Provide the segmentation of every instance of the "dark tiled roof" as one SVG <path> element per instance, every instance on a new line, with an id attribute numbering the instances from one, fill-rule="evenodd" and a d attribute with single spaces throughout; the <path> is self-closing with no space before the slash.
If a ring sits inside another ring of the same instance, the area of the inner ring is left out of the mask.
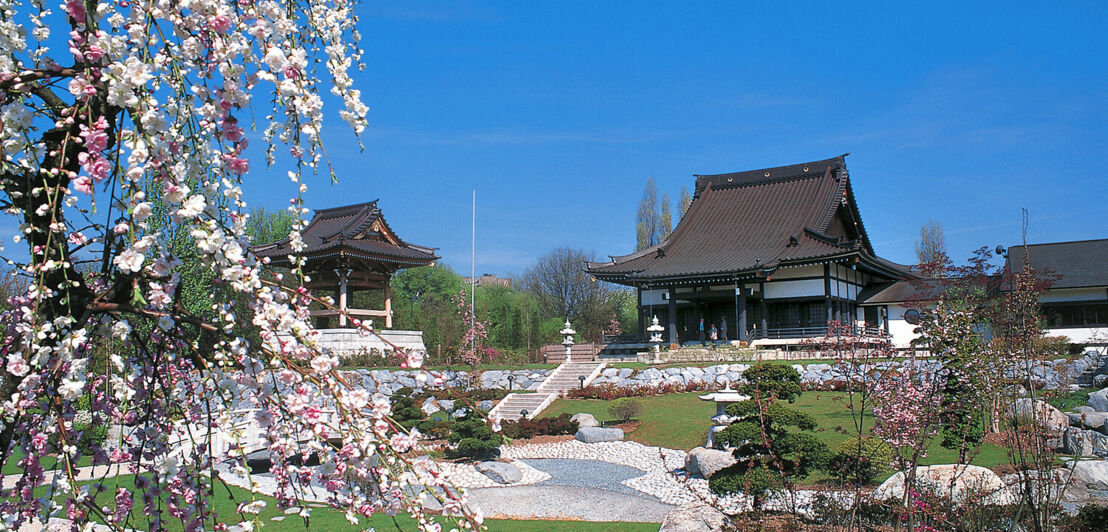
<path id="1" fill-rule="evenodd" d="M 1108 286 L 1108 239 L 1091 240 L 1027 245 L 1031 267 L 1038 273 L 1059 276 L 1051 283 L 1050 288 L 1075 288 Z M 1007 266 L 1013 271 L 1021 269 L 1024 261 L 1024 246 L 1015 245 L 1008 248 Z"/>
<path id="2" fill-rule="evenodd" d="M 853 197 L 844 156 L 831 159 L 767 169 L 725 174 L 696 176 L 696 194 L 692 205 L 668 239 L 658 245 L 633 254 L 613 257 L 611 262 L 589 262 L 586 270 L 600 278 L 615 282 L 631 283 L 659 279 L 759 272 L 782 265 L 809 262 L 838 257 L 855 257 L 877 270 L 896 272 L 895 278 L 907 275 L 907 268 L 878 258 L 874 255 Z M 845 234 L 832 235 L 834 218 L 838 212 L 845 227 Z"/>
<path id="3" fill-rule="evenodd" d="M 301 234 L 305 247 L 301 254 L 308 258 L 310 264 L 313 259 L 323 259 L 340 256 L 387 263 L 394 269 L 430 264 L 439 258 L 434 253 L 434 249 L 407 243 L 397 237 L 388 225 L 375 201 L 341 207 L 317 210 L 311 221 Z M 274 264 L 286 264 L 292 251 L 287 239 L 280 242 L 252 247 L 255 254 L 260 257 L 269 257 Z"/>
<path id="4" fill-rule="evenodd" d="M 861 291 L 858 296 L 859 304 L 864 305 L 932 301 L 936 301 L 947 287 L 945 280 L 939 279 L 916 279 L 912 280 L 903 280 L 873 285 Z"/>

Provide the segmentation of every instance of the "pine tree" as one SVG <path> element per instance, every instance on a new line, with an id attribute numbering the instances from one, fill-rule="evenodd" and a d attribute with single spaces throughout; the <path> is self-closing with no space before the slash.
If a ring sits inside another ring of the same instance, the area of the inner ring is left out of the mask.
<path id="1" fill-rule="evenodd" d="M 826 469 L 830 454 L 825 444 L 811 433 L 816 427 L 815 419 L 802 412 L 787 407 L 781 401 L 793 402 L 801 393 L 799 374 L 790 366 L 779 364 L 758 364 L 745 371 L 743 375 L 750 382 L 739 390 L 752 398 L 728 406 L 725 413 L 735 419 L 728 427 L 715 435 L 716 445 L 731 447 L 736 463 L 716 473 L 709 481 L 709 488 L 716 493 L 742 492 L 752 497 L 755 510 L 759 510 L 772 493 L 788 488 L 794 480 L 803 478 L 813 471 Z"/>

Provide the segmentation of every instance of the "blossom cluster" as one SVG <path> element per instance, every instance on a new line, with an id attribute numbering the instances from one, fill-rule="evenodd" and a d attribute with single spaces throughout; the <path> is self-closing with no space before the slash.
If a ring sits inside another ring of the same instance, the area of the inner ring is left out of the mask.
<path id="1" fill-rule="evenodd" d="M 305 491 L 322 487 L 353 523 L 374 512 L 410 512 L 425 530 L 438 530 L 404 486 L 446 487 L 448 481 L 427 457 L 410 455 L 419 438 L 391 420 L 389 401 L 343 381 L 335 358 L 317 348 L 307 306 L 320 302 L 304 287 L 311 279 L 301 270 L 277 273 L 251 255 L 242 185 L 253 169 L 247 150 L 252 130 L 259 130 L 269 165 L 286 151 L 295 192 L 289 207 L 298 218 L 288 239 L 301 250 L 306 178 L 327 169 L 321 137 L 325 103 L 337 101 L 339 116 L 357 133 L 366 127 L 366 109 L 348 71 L 361 61 L 352 3 L 342 0 L 154 0 L 134 2 L 0 1 L 0 188 L 8 213 L 21 219 L 16 241 L 28 249 L 30 259 L 16 265 L 28 288 L 7 302 L 0 365 L 0 450 L 5 461 L 17 461 L 22 476 L 0 496 L 0 529 L 15 529 L 32 520 L 63 516 L 80 527 L 94 519 L 121 528 L 165 529 L 174 520 L 191 530 L 256 514 L 266 502 L 254 495 L 230 515 L 217 515 L 210 495 L 220 480 L 216 464 L 233 464 L 232 474 L 250 477 L 244 455 L 263 448 L 271 455 L 279 505 L 311 513 L 299 500 Z M 117 492 L 101 496 L 77 480 L 82 460 L 123 471 Z M 461 516 L 462 526 L 481 526 L 458 490 L 440 491 L 446 514 Z M 184 299 L 187 279 L 209 279 L 202 306 Z M 87 444 L 90 427 L 119 426 L 119 436 Z M 299 468 L 297 458 L 315 454 L 322 466 Z M 411 352 L 405 363 L 419 368 L 423 355 Z M 53 476 L 44 464 L 56 463 L 61 476 Z"/>

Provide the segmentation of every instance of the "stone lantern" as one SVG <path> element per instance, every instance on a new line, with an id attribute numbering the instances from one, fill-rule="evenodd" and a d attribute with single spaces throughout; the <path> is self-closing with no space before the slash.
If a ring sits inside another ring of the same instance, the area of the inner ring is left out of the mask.
<path id="1" fill-rule="evenodd" d="M 715 401 L 717 408 L 716 415 L 711 418 L 712 423 L 707 440 L 706 447 L 713 448 L 714 442 L 714 434 L 725 429 L 728 425 L 734 421 L 732 417 L 726 414 L 726 407 L 735 403 L 750 399 L 749 396 L 743 395 L 730 388 L 730 383 L 728 383 L 723 390 L 700 396 L 699 399 L 705 401 Z"/>
<path id="2" fill-rule="evenodd" d="M 572 329 L 569 320 L 567 319 L 564 325 L 566 326 L 559 333 L 565 337 L 562 343 L 565 347 L 565 363 L 569 363 L 572 362 L 571 355 L 571 350 L 574 343 L 573 335 L 577 332 Z"/>
<path id="3" fill-rule="evenodd" d="M 654 355 L 652 363 L 656 364 L 661 363 L 660 354 L 660 346 L 663 341 L 662 334 L 665 329 L 659 322 L 657 316 L 654 316 L 652 320 L 652 325 L 646 328 L 650 335 L 649 342 L 653 344 L 653 349 Z"/>

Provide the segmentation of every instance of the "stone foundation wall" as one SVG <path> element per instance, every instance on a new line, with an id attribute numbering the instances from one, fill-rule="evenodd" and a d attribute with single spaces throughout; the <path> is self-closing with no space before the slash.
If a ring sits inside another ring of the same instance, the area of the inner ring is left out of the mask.
<path id="1" fill-rule="evenodd" d="M 418 370 L 382 370 L 361 369 L 344 372 L 349 382 L 361 382 L 363 387 L 371 393 L 379 392 L 388 395 L 405 385 L 419 391 L 428 387 L 471 387 L 509 389 L 508 377 L 513 376 L 511 390 L 536 390 L 544 379 L 551 373 L 551 369 L 488 370 L 476 372 L 458 371 L 425 372 Z M 750 367 L 750 363 L 724 363 L 705 367 L 681 367 L 636 369 L 624 368 L 606 368 L 591 385 L 610 385 L 619 387 L 652 386 L 669 383 L 684 384 L 695 382 L 723 385 L 744 382 L 741 373 Z M 1071 384 L 1074 378 L 1092 366 L 1095 359 L 1092 353 L 1071 362 L 1063 360 L 1038 362 L 1031 370 L 1034 379 L 1044 388 L 1053 389 Z M 801 377 L 801 382 L 809 386 L 822 386 L 850 380 L 850 376 L 842 369 L 826 363 L 794 364 Z M 879 371 L 911 363 L 908 359 L 878 364 L 874 369 Z M 939 366 L 938 360 L 916 360 L 921 369 L 935 371 Z M 1008 373 L 1011 378 L 1019 379 L 1024 374 L 1022 369 L 1012 368 Z M 433 384 L 436 377 L 442 378 L 441 386 Z M 420 380 L 420 373 L 427 377 Z"/>

